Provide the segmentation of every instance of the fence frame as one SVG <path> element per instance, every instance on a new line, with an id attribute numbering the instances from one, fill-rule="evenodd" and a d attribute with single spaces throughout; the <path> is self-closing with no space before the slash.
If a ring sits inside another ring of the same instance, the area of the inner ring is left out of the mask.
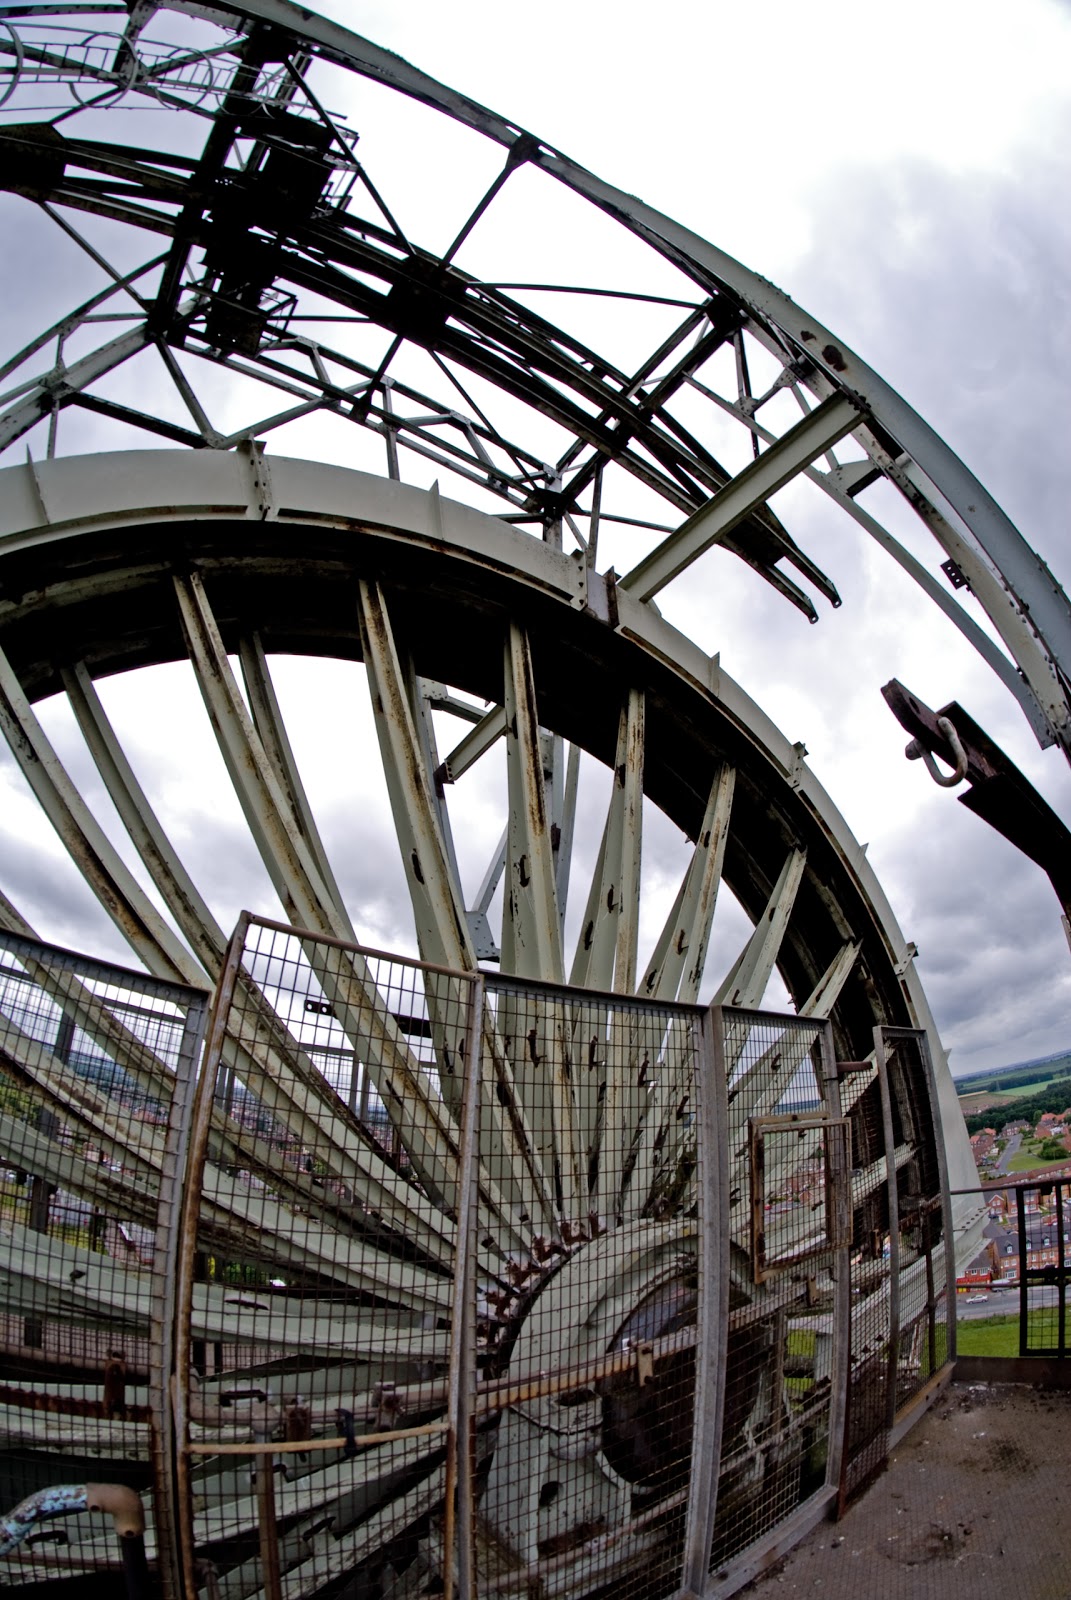
<path id="1" fill-rule="evenodd" d="M 476 1115 L 479 1098 L 482 1029 L 483 973 L 457 970 L 384 951 L 243 911 L 229 941 L 213 999 L 204 1046 L 203 1066 L 192 1101 L 178 1245 L 174 1324 L 175 1359 L 172 1404 L 176 1459 L 175 1492 L 183 1596 L 198 1593 L 197 1555 L 193 1536 L 194 1498 L 191 1463 L 204 1454 L 247 1456 L 270 1469 L 273 1455 L 287 1450 L 286 1442 L 192 1443 L 183 1375 L 191 1369 L 191 1325 L 199 1203 L 217 1086 L 229 1069 L 222 1069 L 222 1052 L 249 932 L 254 927 L 298 940 L 395 964 L 409 970 L 442 975 L 465 985 L 468 992 L 465 1084 L 458 1172 L 458 1249 L 453 1286 L 454 1315 L 461 1315 L 452 1337 L 447 1389 L 447 1414 L 442 1422 L 358 1437 L 368 1444 L 438 1433 L 445 1435 L 448 1486 L 443 1505 L 449 1535 L 444 1544 L 445 1600 L 470 1595 L 473 1506 L 470 1438 L 472 1426 L 471 1385 L 464 1379 L 469 1366 L 474 1371 L 475 1232 L 477 1224 Z M 274 1541 L 262 1526 L 263 1589 L 267 1600 L 279 1600 L 283 1588 Z M 308 1451 L 343 1448 L 346 1439 L 301 1440 L 298 1447 Z M 262 1521 L 273 1520 L 270 1493 L 263 1506 Z M 267 1472 L 257 1471 L 258 1486 Z"/>
<path id="2" fill-rule="evenodd" d="M 681 1029 L 683 1083 L 691 1082 L 696 1163 L 688 1215 L 695 1220 L 695 1321 L 644 1346 L 642 1360 L 654 1364 L 694 1345 L 695 1374 L 688 1481 L 673 1501 L 629 1521 L 629 1530 L 679 1504 L 681 1542 L 673 1547 L 680 1600 L 731 1595 L 822 1517 L 842 1486 L 847 1443 L 852 1327 L 851 1277 L 852 1157 L 831 1021 L 748 1008 L 685 1005 L 478 972 L 465 972 L 373 949 L 243 911 L 228 945 L 214 995 L 48 947 L 14 934 L 0 935 L 11 951 L 81 977 L 97 974 L 172 1001 L 184 1016 L 166 1132 L 151 1277 L 150 1398 L 161 1590 L 166 1600 L 195 1594 L 204 1581 L 194 1537 L 192 1465 L 207 1454 L 244 1458 L 257 1468 L 263 1586 L 267 1600 L 278 1600 L 283 1584 L 272 1525 L 272 1462 L 289 1450 L 339 1450 L 346 1439 L 192 1441 L 188 1398 L 198 1221 L 214 1106 L 227 1073 L 228 1020 L 238 1002 L 244 958 L 252 928 L 394 964 L 414 974 L 441 974 L 457 987 L 457 1047 L 465 1062 L 459 1102 L 455 1103 L 457 1248 L 452 1267 L 450 1337 L 439 1420 L 358 1436 L 357 1447 L 419 1435 L 441 1435 L 445 1449 L 441 1573 L 445 1600 L 469 1600 L 476 1590 L 476 1432 L 480 1419 L 526 1400 L 622 1374 L 641 1360 L 635 1349 L 610 1347 L 584 1366 L 482 1379 L 477 1362 L 477 1299 L 480 1211 L 480 1113 L 488 1088 L 488 996 L 517 992 L 587 1008 L 664 1013 Z M 771 1498 L 773 1523 L 715 1569 L 712 1564 L 727 1400 L 732 1236 L 730 1184 L 740 1128 L 730 1117 L 728 1029 L 742 1020 L 794 1031 L 806 1042 L 819 1094 L 818 1109 L 753 1115 L 746 1122 L 753 1267 L 757 1286 L 788 1272 L 793 1280 L 774 1300 L 800 1302 L 809 1260 L 823 1260 L 832 1292 L 823 1303 L 821 1338 L 830 1337 L 824 1462 L 797 1489 L 806 1497 L 779 1514 Z M 949 1351 L 941 1372 L 950 1372 L 955 1356 L 954 1268 L 950 1197 L 932 1064 L 924 1029 L 877 1028 L 874 1036 L 889 1214 L 889 1391 L 884 1443 L 931 1397 L 937 1375 L 897 1413 L 895 1381 L 901 1322 L 899 1204 L 894 1163 L 894 1119 L 888 1055 L 899 1042 L 911 1042 L 929 1099 L 917 1128 L 918 1140 L 933 1139 L 940 1204 L 944 1225 Z M 799 1254 L 757 1259 L 763 1136 L 782 1128 L 823 1135 L 825 1186 L 824 1239 Z M 931 1263 L 927 1272 L 927 1309 L 932 1324 L 938 1300 Z M 522 1573 L 496 1579 L 495 1590 L 516 1588 Z"/>
<path id="3" fill-rule="evenodd" d="M 723 1127 L 728 1131 L 728 1077 L 725 1052 L 726 1018 L 751 1015 L 765 1023 L 803 1025 L 815 1030 L 811 1050 L 818 1049 L 816 1079 L 825 1111 L 799 1120 L 835 1131 L 827 1146 L 827 1188 L 831 1195 L 832 1242 L 827 1248 L 835 1290 L 831 1319 L 833 1342 L 827 1452 L 824 1482 L 775 1526 L 712 1571 L 709 1564 L 711 1540 L 707 1544 L 698 1588 L 685 1588 L 675 1600 L 724 1600 L 747 1584 L 827 1516 L 840 1491 L 847 1416 L 847 1390 L 850 1362 L 851 1139 L 841 1112 L 840 1080 L 830 1020 L 750 1008 L 712 1005 L 708 1013 L 726 1108 Z M 725 1295 L 722 1317 L 720 1428 L 724 1411 L 729 1305 Z M 728 1141 L 718 1145 L 725 1177 L 724 1202 L 726 1259 L 725 1276 L 728 1280 Z M 717 1512 L 715 1483 L 708 1519 L 712 1536 Z M 794 1263 L 785 1263 L 766 1274 L 770 1278 Z"/>
<path id="4" fill-rule="evenodd" d="M 170 1310 L 179 1254 L 179 1192 L 188 1156 L 194 1098 L 211 992 L 65 949 L 6 929 L 0 929 L 0 948 L 21 961 L 84 980 L 112 983 L 172 1004 L 184 1013 L 164 1142 L 154 1236 L 153 1263 L 148 1275 L 150 1304 L 148 1386 L 150 1441 L 153 1478 L 153 1518 L 160 1589 L 164 1600 L 179 1600 L 182 1595 L 180 1541 L 176 1524 L 176 1434 L 172 1401 L 175 1371 L 175 1322 Z M 59 1005 L 73 1036 L 71 1015 L 53 995 L 53 1003 Z M 25 981 L 43 988 L 30 973 Z M 101 1000 L 102 1010 L 108 1011 L 108 1000 Z"/>

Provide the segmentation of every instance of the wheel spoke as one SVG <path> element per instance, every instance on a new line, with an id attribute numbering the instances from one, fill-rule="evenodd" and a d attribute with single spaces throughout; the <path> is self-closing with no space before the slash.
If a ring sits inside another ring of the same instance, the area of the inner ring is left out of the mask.
<path id="1" fill-rule="evenodd" d="M 356 938 L 344 902 L 320 836 L 296 763 L 272 681 L 259 633 L 243 635 L 239 643 L 238 654 L 255 729 L 297 826 L 313 858 L 331 905 L 352 941 Z"/>
<path id="2" fill-rule="evenodd" d="M 722 874 L 736 776 L 733 768 L 720 765 L 713 782 L 695 848 L 673 906 L 662 931 L 639 992 L 645 997 L 662 1001 L 676 999 L 693 1004 L 697 1000 Z"/>
<path id="3" fill-rule="evenodd" d="M 475 969 L 476 964 L 460 889 L 444 836 L 424 751 L 419 740 L 410 693 L 400 663 L 381 586 L 362 580 L 359 586 L 363 655 L 384 770 L 422 959 L 465 972 Z"/>
<path id="4" fill-rule="evenodd" d="M 162 978 L 197 986 L 203 982 L 203 972 L 159 914 L 114 849 L 70 779 L 32 709 L 5 654 L 0 649 L 0 723 L 15 758 L 49 820 L 97 898 L 149 971 Z"/>
<path id="5" fill-rule="evenodd" d="M 187 941 L 208 973 L 215 976 L 221 965 L 226 944 L 225 936 L 163 830 L 116 737 L 85 664 L 80 662 L 62 672 L 67 698 L 111 800 L 136 849 Z"/>
<path id="6" fill-rule="evenodd" d="M 575 986 L 629 993 L 634 989 L 640 894 L 644 729 L 644 692 L 632 689 L 620 718 L 610 801 L 569 980 Z"/>
<path id="7" fill-rule="evenodd" d="M 716 1003 L 751 1008 L 759 1007 L 774 968 L 806 863 L 806 852 L 795 849 L 789 853 L 771 893 L 765 910 L 757 921 L 755 930 L 719 987 L 715 997 Z"/>

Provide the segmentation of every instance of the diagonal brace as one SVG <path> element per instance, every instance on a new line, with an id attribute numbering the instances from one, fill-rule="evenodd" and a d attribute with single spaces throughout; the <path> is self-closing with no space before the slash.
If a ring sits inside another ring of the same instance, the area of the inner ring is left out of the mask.
<path id="1" fill-rule="evenodd" d="M 754 510 L 862 421 L 860 411 L 850 399 L 838 394 L 823 402 L 752 462 L 621 579 L 618 585 L 640 600 L 649 600 L 696 558 L 727 535 Z"/>

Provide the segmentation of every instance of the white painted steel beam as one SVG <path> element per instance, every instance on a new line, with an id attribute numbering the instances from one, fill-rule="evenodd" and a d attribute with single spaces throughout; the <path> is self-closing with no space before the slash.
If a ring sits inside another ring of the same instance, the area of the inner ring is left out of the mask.
<path id="1" fill-rule="evenodd" d="M 231 781 L 280 900 L 296 926 L 317 930 L 344 940 L 351 934 L 347 923 L 333 906 L 310 848 L 303 835 L 238 688 L 199 573 L 175 578 L 174 584 L 190 660 Z"/>
<path id="2" fill-rule="evenodd" d="M 564 980 L 560 916 L 557 903 L 554 858 L 544 776 L 531 649 L 526 632 L 513 621 L 505 643 L 504 658 L 507 765 L 509 817 L 501 947 L 504 969 L 516 975 L 560 983 Z M 586 1184 L 575 1094 L 568 1054 L 568 1025 L 561 1002 L 522 994 L 504 998 L 498 1033 L 512 1041 L 511 1057 L 515 1084 L 548 1178 L 556 1170 L 562 1188 L 565 1217 L 582 1218 L 586 1212 Z"/>
<path id="3" fill-rule="evenodd" d="M 363 656 L 383 766 L 422 959 L 464 971 L 474 970 L 476 964 L 460 889 L 441 828 L 431 774 L 426 770 L 424 756 L 382 589 L 378 583 L 362 579 L 358 585 Z"/>
<path id="4" fill-rule="evenodd" d="M 57 373 L 53 372 L 39 380 L 35 388 L 0 418 L 0 452 L 17 439 L 56 406 L 68 403 L 71 397 L 116 369 L 151 343 L 151 337 L 145 325 L 141 324 L 126 332 Z"/>
<path id="5" fill-rule="evenodd" d="M 571 975 L 573 985 L 630 994 L 635 986 L 640 895 L 645 701 L 643 690 L 631 689 L 620 714 L 610 800 Z M 640 1060 L 660 1042 L 647 1036 L 658 1031 L 637 1014 L 615 1012 L 605 1044 L 605 1065 L 595 1071 L 581 1064 L 587 1042 L 583 1007 L 578 1018 L 574 1012 L 572 1035 L 575 1094 L 586 1151 L 598 1154 L 593 1209 L 601 1219 L 617 1213 L 622 1182 L 645 1091 L 637 1083 Z"/>
<path id="6" fill-rule="evenodd" d="M 736 777 L 735 769 L 721 764 L 715 773 L 693 853 L 638 992 L 646 999 L 695 1003 L 701 983 L 729 832 Z M 688 1135 L 680 1113 L 691 1091 L 691 1047 L 682 1024 L 676 1021 L 670 1030 L 652 1092 L 643 1106 L 627 1202 L 632 1213 L 642 1210 L 675 1162 Z"/>
<path id="7" fill-rule="evenodd" d="M 961 570 L 975 599 L 984 609 L 1027 683 L 1051 728 L 1056 729 L 1066 750 L 1071 740 L 1071 710 L 1068 703 L 1068 671 L 1063 667 L 1063 679 L 1052 655 L 1040 635 L 1033 612 L 1014 591 L 993 560 L 931 502 L 935 498 L 933 486 L 925 483 L 913 462 L 888 464 L 887 474 L 913 505 L 943 550 Z M 1046 599 L 1059 589 L 1047 568 L 1038 562 L 1048 580 Z"/>
<path id="8" fill-rule="evenodd" d="M 213 976 L 219 971 L 227 939 L 168 839 L 113 730 L 84 662 L 61 670 L 65 690 L 80 729 L 118 815 L 177 924 L 206 971 Z"/>
<path id="9" fill-rule="evenodd" d="M 449 754 L 443 759 L 441 770 L 445 782 L 453 783 L 485 754 L 506 731 L 506 714 L 503 707 L 497 706 L 488 711 L 474 727 L 469 730 Z"/>
<path id="10" fill-rule="evenodd" d="M 759 1007 L 775 964 L 806 864 L 806 852 L 795 849 L 789 853 L 770 895 L 766 909 L 759 917 L 754 932 L 716 992 L 715 1003 L 744 1007 Z"/>
<path id="11" fill-rule="evenodd" d="M 564 780 L 559 766 L 555 773 L 554 820 L 558 830 L 556 877 L 556 888 L 563 938 L 572 863 L 579 775 L 580 749 L 574 744 L 567 747 Z"/>
<path id="12" fill-rule="evenodd" d="M 517 624 L 511 622 L 505 652 L 505 685 L 504 708 L 507 752 L 509 824 L 502 944 L 504 969 L 521 977 L 532 977 L 559 983 L 564 981 L 560 918 L 558 911 L 553 856 L 530 645 L 525 631 Z"/>
<path id="13" fill-rule="evenodd" d="M 239 640 L 238 655 L 254 725 L 297 826 L 306 843 L 318 870 L 332 907 L 351 939 L 356 937 L 311 809 L 294 756 L 259 633 L 252 632 Z"/>
<path id="14" fill-rule="evenodd" d="M 706 952 L 722 874 L 736 776 L 734 768 L 721 765 L 714 778 L 696 844 L 672 908 L 661 933 L 638 993 L 646 999 L 696 1001 L 705 964 Z"/>
<path id="15" fill-rule="evenodd" d="M 505 869 L 508 841 L 508 826 L 503 831 L 495 851 L 490 860 L 475 899 L 475 909 L 484 914 L 488 912 L 496 889 Z"/>
<path id="16" fill-rule="evenodd" d="M 440 771 L 437 741 L 432 713 L 434 696 L 425 680 L 418 675 L 411 650 L 404 661 L 405 689 L 414 721 L 418 748 L 423 762 L 423 771 L 428 775 L 429 789 L 454 883 L 460 886 L 461 880 L 451 822 Z"/>
<path id="17" fill-rule="evenodd" d="M 859 953 L 860 945 L 858 941 L 848 940 L 842 947 L 805 1001 L 798 1008 L 798 1016 L 828 1019 Z"/>
<path id="18" fill-rule="evenodd" d="M 204 983 L 203 972 L 130 873 L 79 794 L 43 731 L 4 653 L 0 649 L 0 724 L 18 765 L 68 852 L 111 918 L 148 969 L 159 977 L 199 987 Z"/>
<path id="19" fill-rule="evenodd" d="M 699 556 L 739 525 L 748 515 L 840 439 L 860 425 L 860 409 L 848 398 L 837 394 L 819 405 L 743 470 L 620 580 L 619 586 L 640 600 L 649 600 Z"/>
<path id="20" fill-rule="evenodd" d="M 642 690 L 632 689 L 620 717 L 610 800 L 570 976 L 571 985 L 631 994 L 635 984 L 642 835 L 644 724 L 645 697 Z"/>

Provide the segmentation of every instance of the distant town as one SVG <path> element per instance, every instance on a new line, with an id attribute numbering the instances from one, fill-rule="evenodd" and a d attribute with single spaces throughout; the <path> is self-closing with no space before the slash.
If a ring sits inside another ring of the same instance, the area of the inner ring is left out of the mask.
<path id="1" fill-rule="evenodd" d="M 1004 1177 L 1016 1182 L 1062 1179 L 1071 1184 L 1071 1054 L 1064 1053 L 960 1080 L 957 1085 L 980 1180 L 991 1185 Z M 1019 1286 L 1022 1271 L 1057 1266 L 1060 1259 L 1060 1220 L 1055 1187 L 1047 1193 L 1031 1188 L 1024 1195 L 1023 1226 L 1020 1230 L 1014 1188 L 988 1190 L 989 1219 L 984 1249 L 956 1282 L 960 1295 L 988 1295 Z M 1071 1257 L 1071 1190 L 1064 1190 L 1064 1259 Z"/>

